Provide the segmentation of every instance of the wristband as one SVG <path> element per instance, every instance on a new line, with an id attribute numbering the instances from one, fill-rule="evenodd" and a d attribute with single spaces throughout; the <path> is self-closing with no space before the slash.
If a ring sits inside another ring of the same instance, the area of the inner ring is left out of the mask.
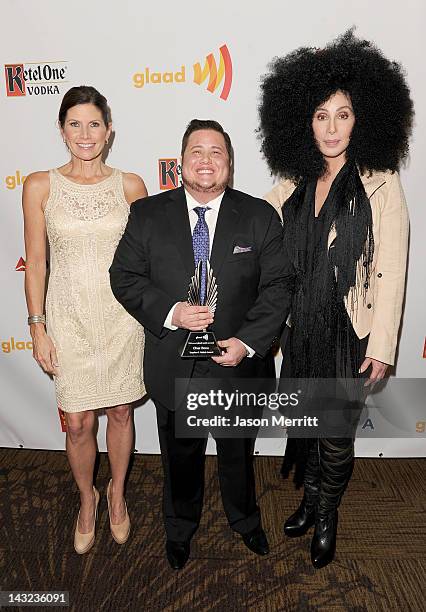
<path id="1" fill-rule="evenodd" d="M 46 318 L 44 314 L 40 315 L 32 315 L 28 316 L 28 325 L 30 325 L 34 323 L 41 323 L 46 324 Z"/>

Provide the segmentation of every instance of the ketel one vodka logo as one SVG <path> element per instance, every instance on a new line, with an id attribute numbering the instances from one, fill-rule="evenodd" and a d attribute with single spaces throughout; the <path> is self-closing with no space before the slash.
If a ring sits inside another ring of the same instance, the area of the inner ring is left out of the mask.
<path id="1" fill-rule="evenodd" d="M 35 62 L 8 64 L 5 65 L 5 73 L 6 93 L 8 97 L 36 96 L 54 94 L 61 94 L 62 91 L 61 86 L 67 82 L 67 62 L 63 61 L 56 62 L 34 63 Z"/>
<path id="2" fill-rule="evenodd" d="M 158 162 L 159 184 L 160 190 L 164 190 L 175 189 L 181 185 L 181 166 L 178 162 L 178 158 L 160 158 Z"/>

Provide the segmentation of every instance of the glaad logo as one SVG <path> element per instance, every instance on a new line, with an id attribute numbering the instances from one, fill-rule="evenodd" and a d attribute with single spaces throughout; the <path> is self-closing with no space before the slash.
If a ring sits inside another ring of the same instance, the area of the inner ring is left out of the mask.
<path id="1" fill-rule="evenodd" d="M 8 97 L 17 97 L 37 95 L 61 94 L 60 85 L 66 82 L 67 64 L 64 60 L 57 62 L 47 62 L 43 63 L 33 62 L 10 64 L 5 64 L 6 93 Z"/>
<path id="2" fill-rule="evenodd" d="M 214 93 L 223 80 L 224 81 L 220 97 L 220 98 L 226 101 L 229 95 L 232 83 L 232 60 L 228 49 L 226 45 L 224 45 L 219 48 L 220 54 L 219 68 L 217 66 L 213 53 L 208 54 L 202 71 L 200 63 L 194 64 L 194 82 L 199 85 L 200 85 L 209 77 L 207 88 L 209 92 Z"/>
<path id="3" fill-rule="evenodd" d="M 134 73 L 133 78 L 134 86 L 138 88 L 144 87 L 144 85 L 151 83 L 151 84 L 166 83 L 181 83 L 186 82 L 186 78 L 185 73 L 186 71 L 185 66 L 182 65 L 180 71 L 172 72 L 151 72 L 149 67 L 146 67 L 144 73 Z"/>
<path id="4" fill-rule="evenodd" d="M 196 335 L 196 340 L 200 339 L 204 340 L 208 340 L 209 338 L 209 337 L 206 333 L 205 335 L 197 336 Z"/>
<path id="5" fill-rule="evenodd" d="M 12 190 L 16 189 L 17 186 L 22 186 L 26 178 L 26 176 L 21 174 L 21 170 L 16 170 L 15 174 L 13 175 L 9 175 L 5 177 L 5 184 L 7 189 Z"/>
<path id="6" fill-rule="evenodd" d="M 31 341 L 16 340 L 12 336 L 10 339 L 5 341 L 1 341 L 1 345 L 3 353 L 11 353 L 12 351 L 33 350 L 33 345 Z"/>
<path id="7" fill-rule="evenodd" d="M 26 267 L 25 261 L 21 256 L 16 264 L 15 271 L 25 271 Z"/>
<path id="8" fill-rule="evenodd" d="M 206 89 L 211 93 L 215 93 L 223 81 L 223 85 L 220 94 L 220 99 L 227 100 L 231 89 L 233 73 L 232 62 L 229 50 L 226 44 L 220 47 L 219 52 L 219 63 L 217 63 L 212 52 L 206 56 L 204 67 L 198 62 L 193 65 L 193 82 L 198 85 L 202 85 L 208 79 Z M 182 65 L 178 71 L 153 71 L 147 66 L 143 72 L 138 72 L 133 75 L 133 86 L 140 89 L 149 84 L 163 84 L 186 83 L 186 75 L 188 71 L 186 66 Z"/>
<path id="9" fill-rule="evenodd" d="M 425 433 L 426 431 L 426 421 L 417 421 L 416 424 L 416 433 Z"/>
<path id="10" fill-rule="evenodd" d="M 160 190 L 167 190 L 176 188 L 180 186 L 181 182 L 181 167 L 178 163 L 177 158 L 162 158 L 158 160 L 159 184 Z"/>

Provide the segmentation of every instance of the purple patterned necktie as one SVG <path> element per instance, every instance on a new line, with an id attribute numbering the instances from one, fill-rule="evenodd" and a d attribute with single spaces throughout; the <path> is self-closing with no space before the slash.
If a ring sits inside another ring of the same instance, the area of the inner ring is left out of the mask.
<path id="1" fill-rule="evenodd" d="M 201 260 L 202 262 L 202 268 L 200 294 L 200 299 L 201 305 L 203 305 L 206 297 L 206 281 L 207 261 L 209 258 L 209 230 L 205 218 L 205 214 L 209 207 L 202 207 L 200 206 L 193 209 L 199 217 L 194 228 L 192 237 L 195 265 L 196 267 Z"/>

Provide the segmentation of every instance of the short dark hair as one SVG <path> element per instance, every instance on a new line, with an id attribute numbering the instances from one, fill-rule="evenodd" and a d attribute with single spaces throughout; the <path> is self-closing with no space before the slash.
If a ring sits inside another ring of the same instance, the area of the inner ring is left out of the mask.
<path id="1" fill-rule="evenodd" d="M 183 157 L 190 136 L 193 132 L 201 130 L 211 130 L 215 131 L 219 133 L 224 137 L 226 148 L 230 161 L 232 160 L 233 154 L 231 140 L 229 134 L 226 132 L 224 130 L 220 123 L 214 120 L 208 120 L 194 119 L 188 124 L 182 139 L 181 156 Z"/>
<path id="2" fill-rule="evenodd" d="M 91 86 L 82 85 L 77 87 L 73 87 L 66 92 L 62 100 L 59 112 L 58 118 L 60 126 L 63 128 L 65 124 L 65 120 L 68 110 L 74 106 L 81 104 L 92 104 L 98 108 L 102 115 L 106 127 L 111 121 L 111 112 L 106 98 L 97 90 Z"/>

